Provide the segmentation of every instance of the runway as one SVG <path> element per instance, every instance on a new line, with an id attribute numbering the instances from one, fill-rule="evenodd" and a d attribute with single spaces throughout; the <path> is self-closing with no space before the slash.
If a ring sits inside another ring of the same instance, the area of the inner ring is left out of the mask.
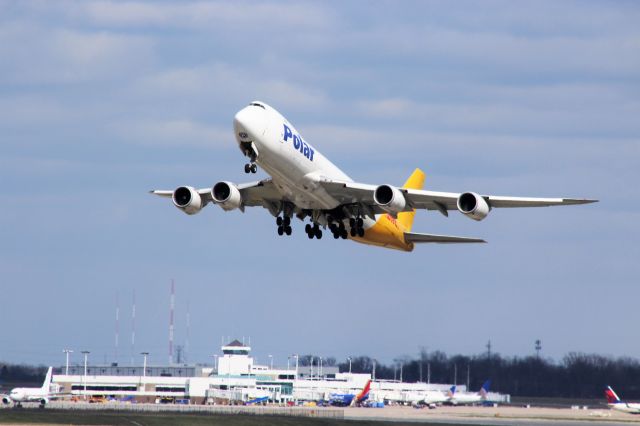
<path id="1" fill-rule="evenodd" d="M 383 409 L 359 408 L 345 408 L 344 418 L 350 420 L 358 420 L 392 422 L 408 422 L 459 425 L 494 425 L 498 426 L 509 425 L 537 425 L 572 426 L 603 424 L 612 426 L 621 425 L 640 424 L 640 417 L 625 413 L 618 412 L 604 407 L 592 409 L 550 408 L 529 408 L 505 406 L 493 407 L 439 407 L 432 410 L 398 406 L 390 406 Z"/>
<path id="2" fill-rule="evenodd" d="M 362 408 L 350 407 L 341 409 L 320 407 L 237 406 L 169 405 L 145 404 L 99 404 L 52 402 L 44 409 L 36 409 L 37 404 L 25 404 L 25 409 L 16 410 L 5 407 L 0 410 L 0 424 L 28 424 L 37 418 L 36 423 L 67 424 L 97 417 L 101 424 L 115 424 L 123 418 L 139 418 L 143 424 L 151 419 L 169 424 L 200 424 L 198 418 L 207 424 L 242 424 L 246 426 L 253 423 L 261 425 L 282 424 L 283 419 L 298 425 L 367 425 L 386 424 L 401 425 L 418 424 L 502 426 L 506 425 L 543 426 L 580 426 L 595 425 L 618 426 L 640 425 L 640 417 L 611 410 L 605 407 L 590 409 L 548 408 L 527 408 L 507 406 L 491 407 L 439 407 L 433 410 L 399 406 L 388 406 L 384 408 Z"/>

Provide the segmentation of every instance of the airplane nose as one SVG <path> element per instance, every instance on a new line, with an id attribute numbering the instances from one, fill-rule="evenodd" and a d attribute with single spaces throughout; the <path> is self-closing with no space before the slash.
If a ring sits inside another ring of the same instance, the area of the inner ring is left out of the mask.
<path id="1" fill-rule="evenodd" d="M 240 142 L 254 141 L 259 137 L 263 135 L 267 127 L 267 122 L 266 111 L 260 107 L 254 106 L 248 106 L 237 113 L 234 118 L 234 129 L 236 137 Z"/>

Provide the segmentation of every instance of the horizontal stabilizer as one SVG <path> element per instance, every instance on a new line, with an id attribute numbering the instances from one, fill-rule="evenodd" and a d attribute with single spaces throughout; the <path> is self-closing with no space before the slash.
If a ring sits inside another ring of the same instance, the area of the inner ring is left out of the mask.
<path id="1" fill-rule="evenodd" d="M 405 232 L 404 234 L 405 242 L 408 243 L 486 243 L 485 240 L 475 238 L 463 237 L 440 235 L 429 234 L 413 233 Z"/>

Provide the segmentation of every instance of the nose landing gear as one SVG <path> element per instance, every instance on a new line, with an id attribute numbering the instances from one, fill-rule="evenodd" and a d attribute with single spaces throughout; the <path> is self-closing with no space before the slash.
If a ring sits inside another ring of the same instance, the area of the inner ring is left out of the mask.
<path id="1" fill-rule="evenodd" d="M 256 173 L 257 171 L 257 164 L 253 162 L 245 164 L 244 169 L 245 173 Z"/>

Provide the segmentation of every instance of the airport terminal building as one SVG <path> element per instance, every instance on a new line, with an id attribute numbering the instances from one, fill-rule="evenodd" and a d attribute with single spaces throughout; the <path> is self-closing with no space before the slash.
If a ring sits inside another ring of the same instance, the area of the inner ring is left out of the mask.
<path id="1" fill-rule="evenodd" d="M 177 402 L 196 404 L 237 404 L 259 399 L 275 403 L 300 403 L 308 401 L 327 401 L 331 393 L 359 393 L 371 378 L 370 374 L 340 373 L 337 367 L 291 367 L 287 369 L 272 368 L 254 363 L 254 358 L 250 355 L 251 347 L 235 340 L 221 348 L 222 352 L 215 367 L 181 365 L 161 366 L 85 366 L 72 366 L 61 368 L 54 372 L 52 384 L 60 392 L 74 394 L 81 398 L 88 398 L 92 396 L 106 396 L 118 399 L 132 397 L 139 402 Z M 370 400 L 378 402 L 409 403 L 420 399 L 420 395 L 429 390 L 447 391 L 451 384 L 406 383 L 395 381 L 374 380 L 371 384 Z M 508 402 L 508 395 L 490 394 L 492 400 L 499 402 Z M 466 386 L 458 386 L 462 392 Z"/>

